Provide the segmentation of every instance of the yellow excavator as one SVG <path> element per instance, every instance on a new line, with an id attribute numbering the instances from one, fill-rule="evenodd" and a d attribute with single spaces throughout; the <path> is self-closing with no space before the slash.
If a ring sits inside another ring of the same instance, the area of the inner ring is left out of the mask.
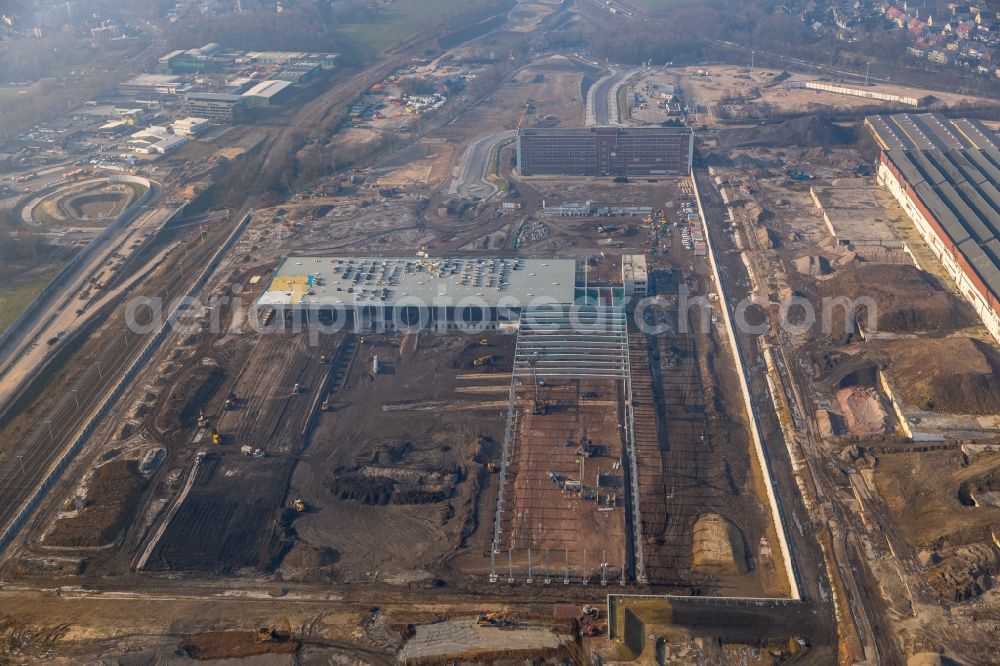
<path id="1" fill-rule="evenodd" d="M 267 625 L 259 628 L 257 632 L 257 638 L 258 642 L 284 642 L 292 639 L 292 632 L 290 623 L 287 617 L 283 617 L 275 625 Z"/>
<path id="2" fill-rule="evenodd" d="M 493 357 L 490 355 L 486 355 L 475 359 L 473 362 L 473 367 L 481 367 L 493 364 Z"/>

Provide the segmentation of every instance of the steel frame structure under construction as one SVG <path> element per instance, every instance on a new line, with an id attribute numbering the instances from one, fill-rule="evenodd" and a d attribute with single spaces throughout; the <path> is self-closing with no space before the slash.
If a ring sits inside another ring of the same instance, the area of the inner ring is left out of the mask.
<path id="1" fill-rule="evenodd" d="M 621 420 L 625 458 L 624 467 L 628 491 L 625 498 L 628 533 L 626 550 L 631 554 L 630 562 L 623 561 L 621 583 L 625 584 L 625 568 L 630 569 L 636 581 L 643 583 L 647 581 L 642 548 L 642 525 L 639 510 L 638 475 L 635 450 L 631 371 L 629 359 L 627 313 L 619 298 L 597 292 L 595 299 L 590 299 L 585 289 L 582 301 L 596 305 L 558 305 L 522 309 L 509 398 L 507 422 L 503 444 L 498 498 L 496 509 L 490 581 L 499 581 L 495 557 L 502 552 L 505 491 L 509 479 L 512 453 L 522 415 L 518 405 L 519 388 L 522 398 L 525 387 L 531 387 L 537 400 L 538 388 L 547 381 L 598 380 L 621 382 L 623 405 Z M 529 548 L 527 582 L 532 583 L 531 553 Z M 583 584 L 590 578 L 584 565 Z M 564 582 L 569 584 L 568 564 Z M 509 583 L 514 582 L 512 566 Z"/>

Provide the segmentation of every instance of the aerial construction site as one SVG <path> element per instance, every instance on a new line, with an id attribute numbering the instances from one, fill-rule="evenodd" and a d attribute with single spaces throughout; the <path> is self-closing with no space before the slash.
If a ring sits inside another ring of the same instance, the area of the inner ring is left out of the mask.
<path id="1" fill-rule="evenodd" d="M 363 64 L 326 53 L 256 52 L 218 43 L 157 54 L 160 69 L 71 114 L 75 122 L 105 106 L 130 128 L 144 113 L 160 118 L 137 138 L 112 121 L 87 132 L 86 159 L 24 156 L 5 191 L 23 238 L 44 238 L 50 263 L 22 270 L 45 277 L 0 332 L 0 650 L 10 660 L 120 663 L 256 658 L 262 663 L 870 663 L 989 663 L 995 642 L 1000 411 L 1000 147 L 989 97 L 840 75 L 720 46 L 731 64 L 619 63 L 543 40 L 561 30 L 590 35 L 653 21 L 640 3 L 554 2 L 516 2 L 411 36 Z M 142 114 L 130 108 L 149 95 L 159 100 Z M 123 163 L 116 141 L 137 152 Z"/>

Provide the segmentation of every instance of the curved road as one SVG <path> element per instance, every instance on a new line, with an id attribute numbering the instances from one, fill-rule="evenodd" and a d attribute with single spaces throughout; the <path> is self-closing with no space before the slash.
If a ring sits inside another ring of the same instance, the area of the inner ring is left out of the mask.
<path id="1" fill-rule="evenodd" d="M 479 138 L 470 144 L 464 154 L 459 170 L 458 176 L 453 178 L 449 191 L 451 195 L 469 199 L 487 200 L 497 193 L 499 189 L 496 185 L 488 181 L 486 177 L 490 164 L 490 158 L 493 153 L 493 149 L 500 144 L 513 140 L 516 136 L 518 130 L 506 130 Z"/>

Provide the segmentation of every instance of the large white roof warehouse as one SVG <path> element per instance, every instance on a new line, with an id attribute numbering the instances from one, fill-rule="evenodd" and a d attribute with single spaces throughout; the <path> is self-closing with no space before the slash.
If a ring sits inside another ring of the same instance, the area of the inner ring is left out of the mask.
<path id="1" fill-rule="evenodd" d="M 463 305 L 462 301 L 472 301 L 490 307 L 502 306 L 521 307 L 540 302 L 570 304 L 574 302 L 576 279 L 576 261 L 572 259 L 541 259 L 485 257 L 455 258 L 389 257 L 287 257 L 280 264 L 267 288 L 258 301 L 258 307 L 270 306 L 279 309 L 318 309 L 324 307 L 387 307 L 417 305 L 454 307 Z"/>

